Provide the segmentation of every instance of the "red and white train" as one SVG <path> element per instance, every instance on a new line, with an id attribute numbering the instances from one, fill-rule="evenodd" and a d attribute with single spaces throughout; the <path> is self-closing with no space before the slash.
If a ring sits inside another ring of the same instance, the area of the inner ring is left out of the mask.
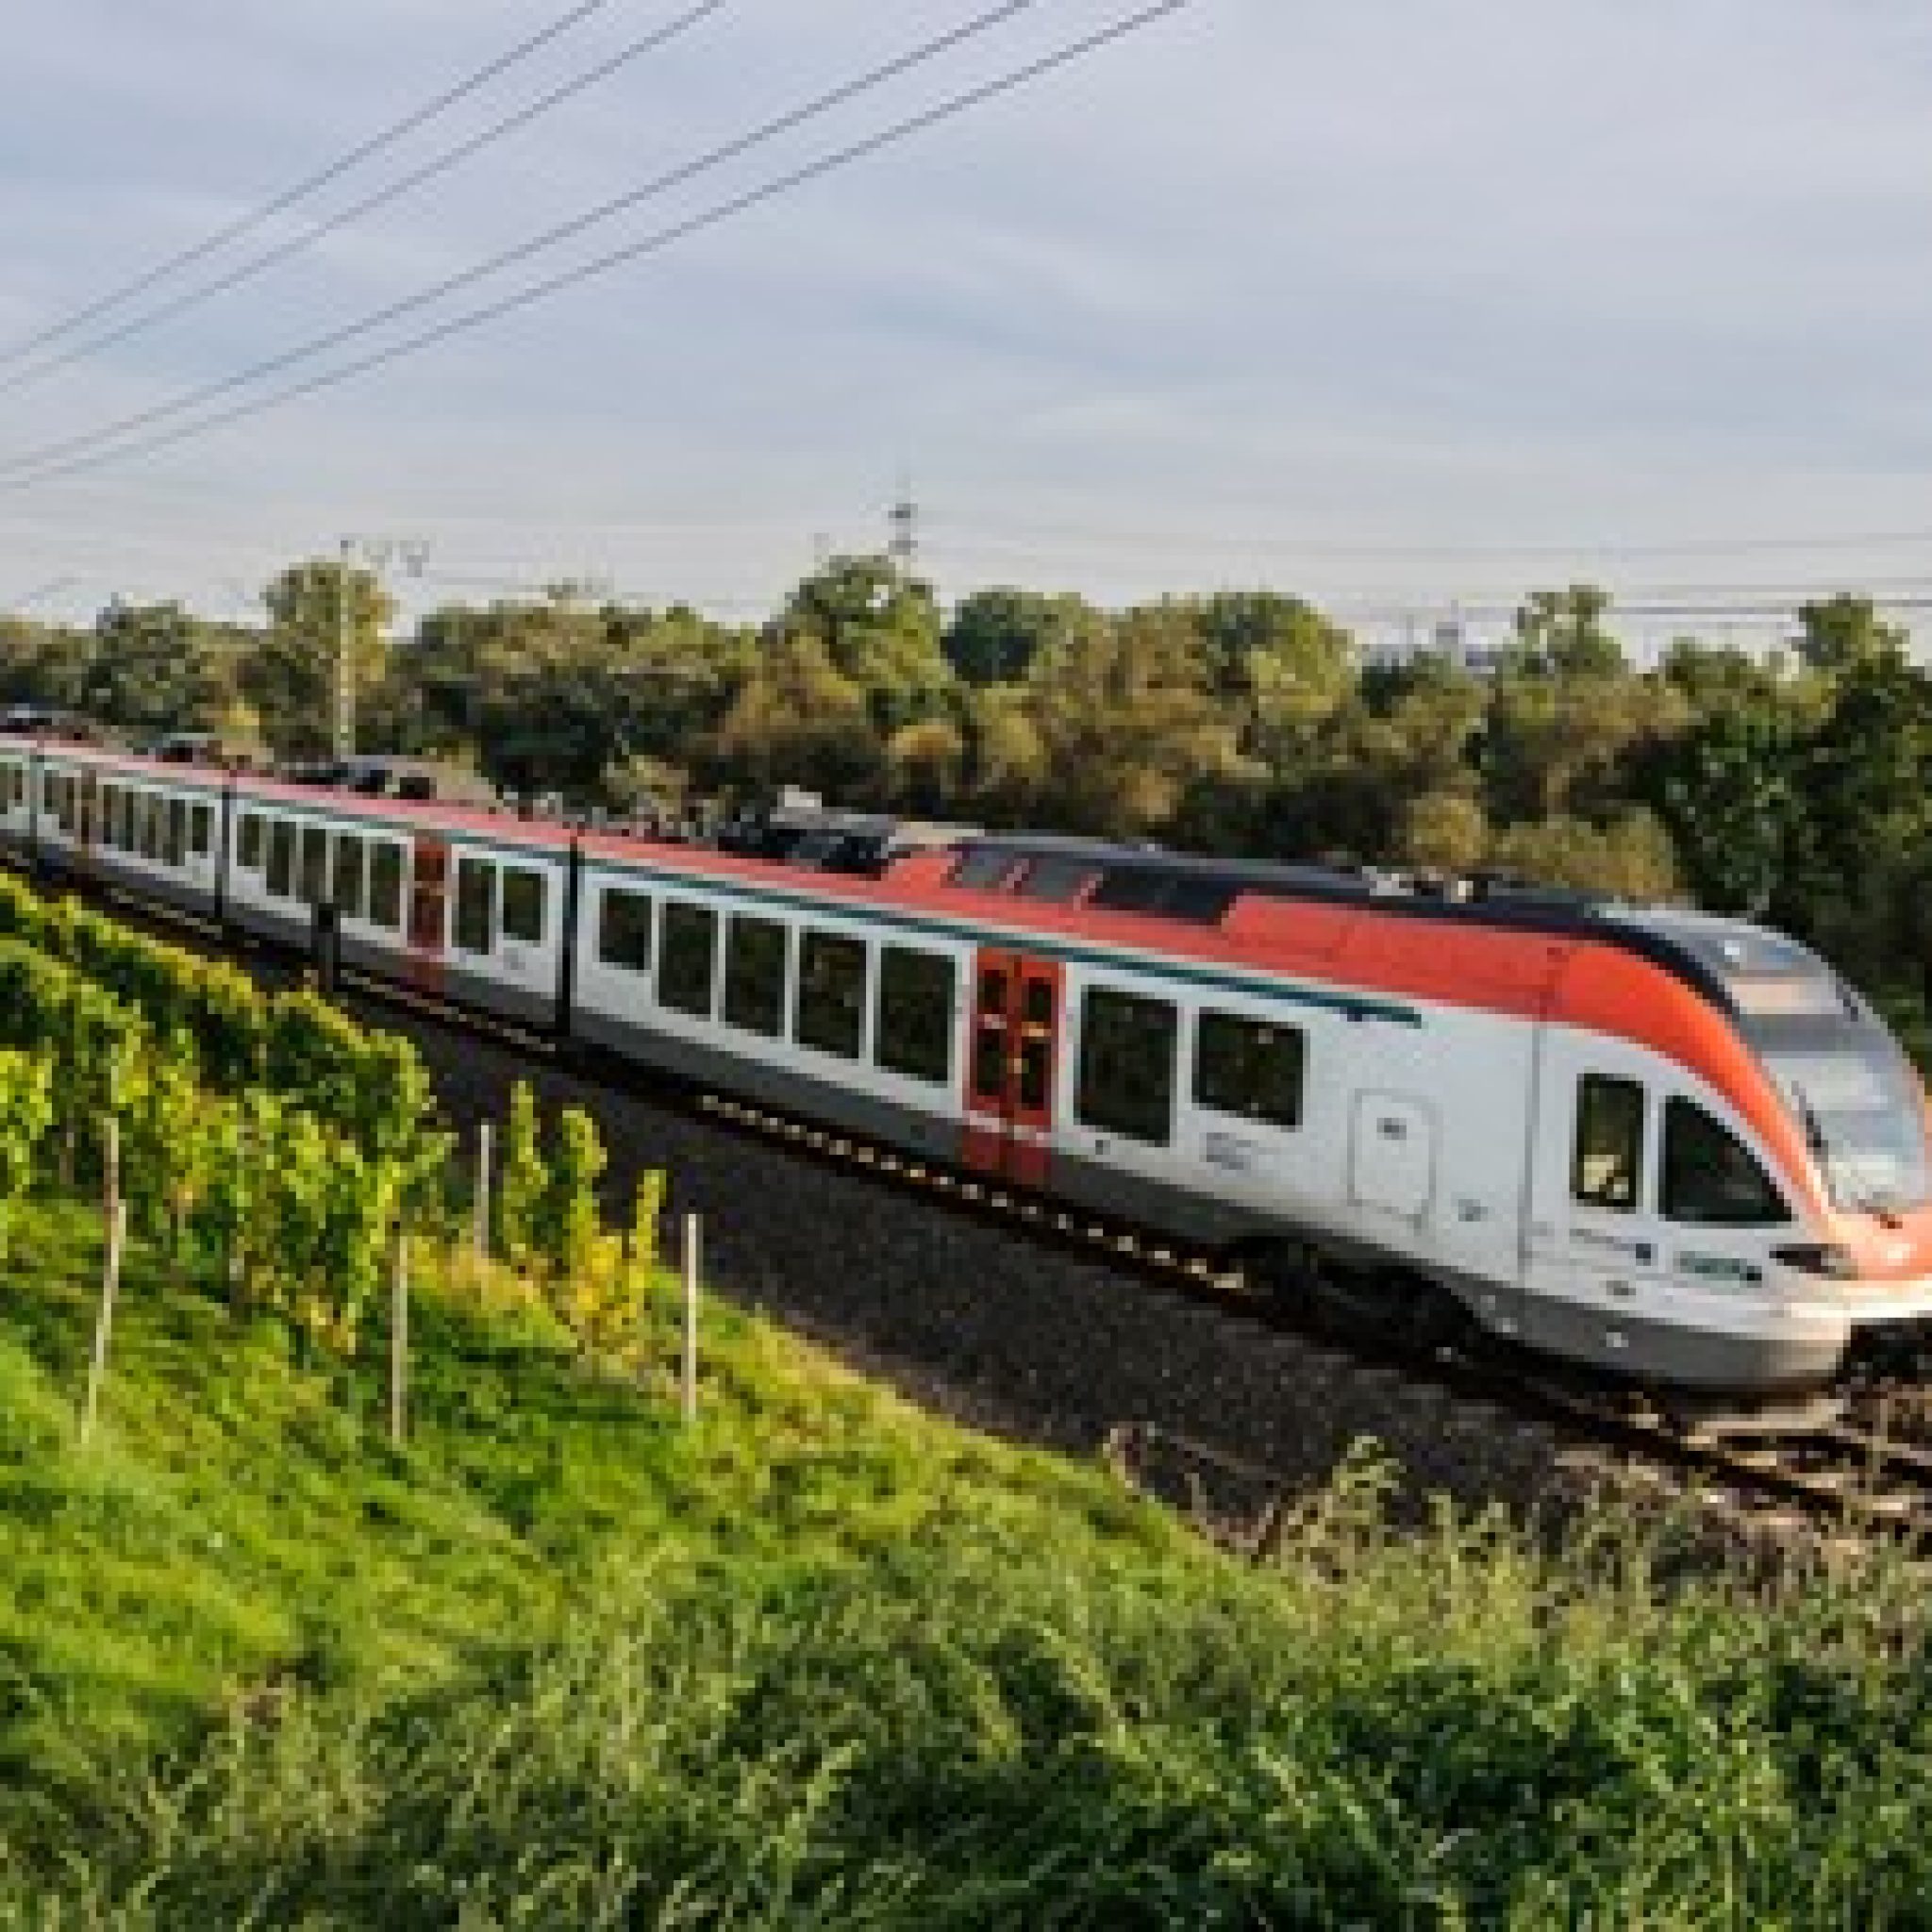
<path id="1" fill-rule="evenodd" d="M 1355 1322 L 1427 1331 L 1446 1312 L 1549 1355 L 1686 1388 L 1761 1391 L 1826 1381 L 1865 1345 L 1932 1332 L 1932 1173 L 1921 1084 L 1874 1011 L 1812 953 L 1752 924 L 1686 913 L 1497 898 L 1458 905 L 1382 891 L 1349 874 L 1216 862 L 1086 841 L 997 835 L 895 858 L 875 876 L 847 876 L 713 850 L 143 760 L 81 745 L 0 736 L 0 839 L 18 859 L 201 914 L 239 932 L 304 948 L 325 921 L 346 966 L 631 1060 L 1234 1254 Z"/>

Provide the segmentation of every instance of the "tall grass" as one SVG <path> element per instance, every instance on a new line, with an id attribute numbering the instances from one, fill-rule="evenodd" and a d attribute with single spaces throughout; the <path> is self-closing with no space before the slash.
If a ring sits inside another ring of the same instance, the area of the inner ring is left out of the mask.
<path id="1" fill-rule="evenodd" d="M 723 1312 L 708 1345 L 706 1419 L 683 1430 L 666 1402 L 595 1380 L 538 1318 L 425 1303 L 418 1437 L 402 1455 L 382 1443 L 374 1371 L 303 1369 L 272 1326 L 152 1289 L 154 1257 L 136 1256 L 103 1451 L 75 1449 L 71 1392 L 85 1342 L 87 1243 L 72 1217 L 38 1214 L 0 1299 L 0 1923 L 22 1926 L 1146 1927 L 1318 1925 L 1907 1926 L 1932 1919 L 1932 1707 L 1923 1571 L 1889 1554 L 1783 1576 L 1683 1573 L 1669 1529 L 1612 1522 L 1558 1554 L 1499 1519 L 1397 1532 L 1366 1460 L 1306 1506 L 1278 1566 L 1260 1574 L 1216 1557 L 1081 1466 L 1004 1449 L 913 1413 L 760 1325 Z"/>

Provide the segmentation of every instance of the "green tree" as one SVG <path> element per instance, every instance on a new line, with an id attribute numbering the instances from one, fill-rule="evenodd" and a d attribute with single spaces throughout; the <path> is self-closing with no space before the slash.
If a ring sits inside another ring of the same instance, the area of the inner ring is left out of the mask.
<path id="1" fill-rule="evenodd" d="M 953 677 L 941 647 L 941 625 L 931 588 L 884 558 L 841 557 L 830 560 L 793 591 L 781 620 L 785 635 L 819 643 L 831 669 L 863 695 L 875 733 L 882 739 L 902 725 L 935 710 Z"/>
<path id="2" fill-rule="evenodd" d="M 1041 654 L 1064 636 L 1090 624 L 1096 615 L 1085 600 L 1072 594 L 1048 594 L 1008 586 L 974 591 L 960 600 L 944 630 L 941 648 L 948 662 L 961 681 L 981 687 L 1024 681 Z"/>
<path id="3" fill-rule="evenodd" d="M 878 799 L 884 791 L 885 756 L 863 689 L 835 666 L 824 640 L 811 632 L 783 629 L 770 637 L 764 657 L 739 688 L 708 747 L 712 775 L 738 789 L 767 792 L 785 782 L 811 786 L 842 804 Z"/>
<path id="4" fill-rule="evenodd" d="M 1592 585 L 1574 585 L 1562 590 L 1532 591 L 1514 614 L 1515 652 L 1524 667 L 1559 675 L 1609 676 L 1625 669 L 1623 649 L 1607 627 L 1607 620 L 1611 602 L 1609 593 Z"/>
<path id="5" fill-rule="evenodd" d="M 193 618 L 177 603 L 139 606 L 114 601 L 96 619 L 92 651 L 80 680 L 79 702 L 90 715 L 141 734 L 220 728 L 237 698 L 235 649 L 222 632 Z"/>
<path id="6" fill-rule="evenodd" d="M 1687 880 L 1699 903 L 1716 910 L 1762 918 L 1790 901 L 1790 884 L 1806 850 L 1809 813 L 1804 785 L 1806 726 L 1796 708 L 1775 690 L 1759 690 L 1710 708 L 1679 739 L 1661 749 L 1648 786 L 1674 837 Z"/>
<path id="7" fill-rule="evenodd" d="M 1798 648 L 1802 660 L 1811 670 L 1835 676 L 1884 661 L 1903 661 L 1908 641 L 1906 631 L 1879 619 L 1873 601 L 1865 597 L 1845 593 L 1802 605 L 1799 611 L 1800 634 Z"/>
<path id="8" fill-rule="evenodd" d="M 1641 905 L 1671 900 L 1678 891 L 1674 852 L 1668 831 L 1654 815 L 1641 808 L 1619 813 L 1603 826 L 1558 815 L 1539 824 L 1511 826 L 1494 835 L 1489 856 L 1492 864 L 1541 884 L 1602 894 Z"/>
<path id="9" fill-rule="evenodd" d="M 1032 717 L 1043 756 L 1041 803 L 1054 824 L 1068 829 L 1138 838 L 1168 826 L 1191 786 L 1230 771 L 1238 763 L 1237 728 L 1208 691 L 1197 638 L 1188 612 L 1175 605 L 1137 609 L 1060 641 L 1037 662 L 1030 688 Z"/>
<path id="10" fill-rule="evenodd" d="M 258 712 L 266 741 L 284 758 L 325 755 L 333 743 L 334 696 L 341 621 L 346 601 L 354 678 L 359 694 L 380 690 L 387 666 L 386 627 L 393 616 L 393 606 L 373 573 L 317 558 L 284 569 L 263 593 L 270 623 L 240 667 L 240 689 Z"/>

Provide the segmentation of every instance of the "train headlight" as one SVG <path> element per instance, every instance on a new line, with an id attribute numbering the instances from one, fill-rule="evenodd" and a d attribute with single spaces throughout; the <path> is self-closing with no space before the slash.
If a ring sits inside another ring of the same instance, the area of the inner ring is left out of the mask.
<path id="1" fill-rule="evenodd" d="M 1805 1243 L 1781 1246 L 1773 1250 L 1773 1258 L 1780 1263 L 1817 1275 L 1840 1280 L 1855 1279 L 1857 1274 L 1857 1260 L 1846 1247 L 1833 1243 Z"/>

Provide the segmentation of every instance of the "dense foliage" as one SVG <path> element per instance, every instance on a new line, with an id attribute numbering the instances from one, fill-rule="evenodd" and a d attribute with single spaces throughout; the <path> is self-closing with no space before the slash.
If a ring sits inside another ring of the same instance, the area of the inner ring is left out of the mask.
<path id="1" fill-rule="evenodd" d="M 325 749 L 339 597 L 349 597 L 366 747 L 469 760 L 500 785 L 617 806 L 749 795 L 786 780 L 817 787 L 840 802 L 983 824 L 1023 823 L 1286 858 L 1511 869 L 1541 879 L 1647 896 L 1682 891 L 1717 909 L 1762 914 L 1820 943 L 1863 979 L 1912 978 L 1932 956 L 1931 682 L 1866 600 L 1844 595 L 1804 607 L 1792 649 L 1768 662 L 1687 639 L 1644 673 L 1627 666 L 1606 595 L 1587 586 L 1529 595 L 1497 671 L 1480 679 L 1439 661 L 1365 670 L 1350 635 L 1304 600 L 1270 592 L 1224 592 L 1107 611 L 1075 597 L 994 588 L 942 610 L 927 587 L 880 558 L 830 560 L 762 627 L 724 627 L 686 609 L 594 608 L 571 595 L 435 610 L 392 652 L 383 641 L 389 608 L 372 578 L 324 560 L 293 566 L 269 586 L 261 627 L 205 625 L 175 606 L 109 608 L 91 631 L 0 620 L 0 698 L 78 704 L 135 733 L 193 727 L 262 738 L 283 756 Z"/>

